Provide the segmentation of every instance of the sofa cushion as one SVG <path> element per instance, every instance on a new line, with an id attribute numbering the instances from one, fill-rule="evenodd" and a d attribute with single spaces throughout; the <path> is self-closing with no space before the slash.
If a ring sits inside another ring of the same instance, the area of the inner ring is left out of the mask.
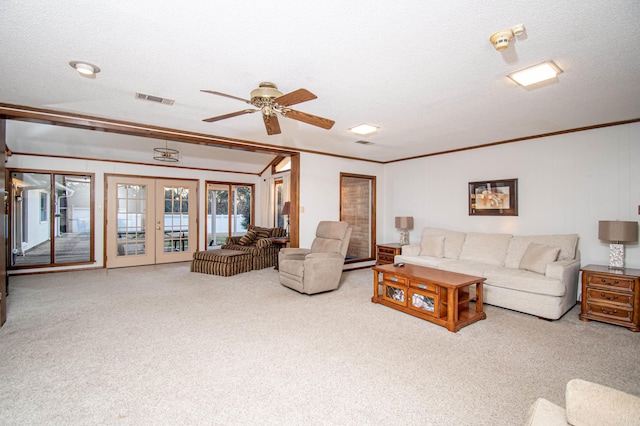
<path id="1" fill-rule="evenodd" d="M 250 225 L 248 229 L 248 230 L 253 231 L 256 233 L 256 239 L 269 238 L 271 235 L 272 229 L 270 228 L 265 228 L 252 225 Z"/>
<path id="2" fill-rule="evenodd" d="M 502 268 L 494 268 L 490 269 L 486 269 L 483 276 L 487 279 L 486 284 L 493 286 L 519 291 L 523 293 L 530 293 L 548 296 L 561 297 L 566 294 L 566 290 L 564 282 L 559 279 L 548 278 L 544 275 L 529 271 L 520 269 Z"/>
<path id="3" fill-rule="evenodd" d="M 572 259 L 576 259 L 576 252 L 578 241 L 578 234 L 558 234 L 556 235 L 517 236 L 515 236 L 511 239 L 505 260 L 505 266 L 511 268 L 519 268 L 520 262 L 529 244 L 532 242 L 560 248 L 558 260 Z"/>
<path id="4" fill-rule="evenodd" d="M 496 267 L 482 263 L 458 260 L 447 259 L 443 259 L 438 265 L 438 269 L 469 275 L 482 277 L 486 277 L 486 273 L 488 269 L 492 269 Z"/>
<path id="5" fill-rule="evenodd" d="M 238 244 L 245 246 L 249 245 L 255 240 L 257 235 L 255 231 L 249 230 L 248 230 L 246 234 L 240 238 Z"/>
<path id="6" fill-rule="evenodd" d="M 490 265 L 503 266 L 509 245 L 512 236 L 509 234 L 473 233 L 468 233 L 465 240 L 459 259 L 462 260 L 481 263 Z"/>
<path id="7" fill-rule="evenodd" d="M 519 268 L 542 274 L 545 274 L 547 264 L 554 262 L 557 260 L 560 248 L 545 245 L 532 242 L 528 246 L 521 260 Z"/>
<path id="8" fill-rule="evenodd" d="M 444 236 L 444 258 L 458 259 L 460 255 L 465 239 L 467 233 L 437 228 L 426 227 L 423 232 L 422 239 L 426 236 Z"/>
<path id="9" fill-rule="evenodd" d="M 444 254 L 444 243 L 445 237 L 441 235 L 442 236 L 423 236 L 421 242 L 421 247 L 419 255 L 424 256 L 429 256 L 438 258 L 442 258 Z"/>

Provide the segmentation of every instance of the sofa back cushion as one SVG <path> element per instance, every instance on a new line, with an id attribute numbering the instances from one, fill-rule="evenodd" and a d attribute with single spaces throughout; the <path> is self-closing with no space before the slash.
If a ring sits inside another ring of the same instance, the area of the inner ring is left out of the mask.
<path id="1" fill-rule="evenodd" d="M 468 233 L 465 240 L 460 256 L 460 260 L 469 261 L 490 265 L 503 266 L 512 235 L 508 234 L 476 233 Z"/>
<path id="2" fill-rule="evenodd" d="M 537 243 L 552 247 L 556 247 L 560 249 L 558 260 L 572 259 L 576 258 L 578 239 L 578 234 L 557 234 L 555 235 L 516 236 L 511 239 L 504 266 L 511 268 L 519 268 L 522 257 L 530 243 Z"/>
<path id="3" fill-rule="evenodd" d="M 421 241 L 419 256 L 428 256 L 432 257 L 441 258 L 444 256 L 444 236 L 424 236 L 423 234 Z"/>
<path id="4" fill-rule="evenodd" d="M 460 255 L 465 239 L 467 233 L 437 228 L 428 227 L 423 230 L 422 238 L 433 236 L 444 236 L 444 247 L 443 254 L 445 258 L 458 259 Z"/>
<path id="5" fill-rule="evenodd" d="M 522 258 L 519 266 L 520 268 L 541 274 L 545 274 L 547 264 L 555 262 L 558 257 L 560 249 L 558 248 L 532 242 L 528 246 Z"/>

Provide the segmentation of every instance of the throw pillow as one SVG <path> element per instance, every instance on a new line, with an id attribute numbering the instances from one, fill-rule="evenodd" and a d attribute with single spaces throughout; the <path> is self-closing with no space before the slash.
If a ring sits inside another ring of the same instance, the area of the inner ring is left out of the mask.
<path id="1" fill-rule="evenodd" d="M 523 269 L 542 274 L 546 273 L 546 265 L 556 261 L 560 252 L 560 248 L 556 247 L 552 247 L 532 242 L 528 245 L 520 263 L 520 269 Z"/>
<path id="2" fill-rule="evenodd" d="M 246 246 L 251 244 L 251 242 L 255 240 L 256 236 L 256 232 L 249 230 L 245 235 L 240 238 L 239 243 L 241 245 Z"/>
<path id="3" fill-rule="evenodd" d="M 444 244 L 445 236 L 423 236 L 421 240 L 421 249 L 419 255 L 428 256 L 439 258 L 442 258 L 444 253 Z"/>
<path id="4" fill-rule="evenodd" d="M 249 228 L 250 231 L 254 231 L 256 234 L 256 238 L 258 239 L 267 238 L 271 237 L 271 228 L 265 228 L 251 225 Z"/>

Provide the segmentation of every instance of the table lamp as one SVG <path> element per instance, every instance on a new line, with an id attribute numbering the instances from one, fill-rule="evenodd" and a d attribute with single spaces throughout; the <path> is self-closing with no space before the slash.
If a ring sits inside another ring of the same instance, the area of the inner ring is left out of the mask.
<path id="1" fill-rule="evenodd" d="M 409 229 L 413 229 L 413 217 L 395 217 L 395 228 L 401 229 L 400 236 L 400 245 L 409 245 Z"/>
<path id="2" fill-rule="evenodd" d="M 599 239 L 610 243 L 609 269 L 624 269 L 624 243 L 636 243 L 638 240 L 638 223 L 630 221 L 599 221 L 598 234 Z"/>

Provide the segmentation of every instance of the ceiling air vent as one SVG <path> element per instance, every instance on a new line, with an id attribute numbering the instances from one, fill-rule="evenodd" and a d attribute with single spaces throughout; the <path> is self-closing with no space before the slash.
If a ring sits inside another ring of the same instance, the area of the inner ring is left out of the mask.
<path id="1" fill-rule="evenodd" d="M 364 145 L 372 145 L 373 143 L 373 142 L 361 140 L 359 140 L 354 143 L 356 143 Z"/>
<path id="2" fill-rule="evenodd" d="M 138 93 L 136 93 L 135 96 L 136 99 L 144 100 L 163 104 L 168 105 L 173 105 L 175 101 L 170 99 L 160 97 L 146 94 Z"/>

